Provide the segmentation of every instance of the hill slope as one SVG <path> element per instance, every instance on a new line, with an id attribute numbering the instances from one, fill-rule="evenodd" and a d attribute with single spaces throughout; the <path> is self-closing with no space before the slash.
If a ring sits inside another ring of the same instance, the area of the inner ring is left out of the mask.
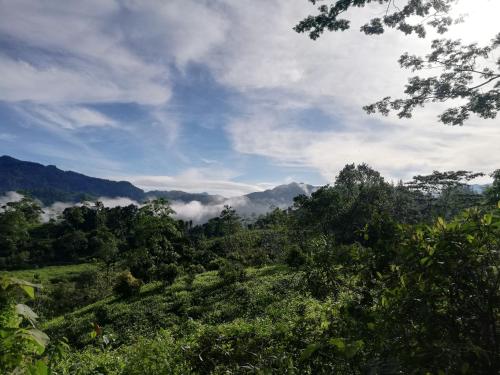
<path id="1" fill-rule="evenodd" d="M 300 328 L 301 310 L 321 306 L 320 302 L 302 293 L 299 276 L 284 266 L 268 266 L 259 269 L 247 268 L 245 278 L 235 283 L 227 283 L 214 271 L 198 274 L 193 280 L 183 276 L 170 286 L 154 283 L 145 285 L 138 296 L 127 298 L 112 296 L 48 322 L 44 328 L 54 341 L 66 336 L 73 350 L 67 360 L 61 363 L 59 370 L 68 370 L 76 363 L 81 368 L 79 373 L 138 374 L 171 374 L 256 373 L 245 370 L 245 366 L 272 367 L 284 374 L 290 360 L 297 360 L 311 338 L 302 336 L 300 341 L 294 339 L 294 331 Z M 108 350 L 95 350 L 102 343 L 103 337 L 92 338 L 89 334 L 94 323 L 98 324 L 109 341 Z M 286 351 L 285 359 L 275 359 L 277 351 Z M 253 353 L 260 353 L 259 358 Z"/>
<path id="2" fill-rule="evenodd" d="M 10 191 L 23 191 L 38 199 L 47 205 L 57 202 L 79 202 L 83 200 L 94 200 L 102 197 L 113 198 L 127 198 L 140 202 L 152 198 L 165 198 L 172 202 L 179 202 L 187 204 L 194 201 L 199 202 L 204 206 L 213 207 L 207 211 L 211 212 L 225 204 L 232 205 L 237 202 L 236 209 L 239 213 L 245 216 L 267 212 L 270 207 L 286 208 L 293 204 L 293 198 L 302 194 L 310 195 L 317 188 L 311 185 L 293 182 L 260 192 L 256 192 L 232 199 L 206 193 L 190 193 L 176 190 L 166 191 L 157 190 L 146 192 L 127 181 L 115 181 L 87 176 L 73 171 L 64 171 L 52 165 L 46 166 L 38 163 L 23 161 L 7 156 L 0 156 L 0 195 Z"/>
<path id="3" fill-rule="evenodd" d="M 244 195 L 255 204 L 266 205 L 270 205 L 282 208 L 289 207 L 293 202 L 294 198 L 300 195 L 306 195 L 308 196 L 318 188 L 311 185 L 293 182 L 292 183 L 276 186 L 275 188 L 266 190 L 262 192 L 256 192 Z"/>
<path id="4" fill-rule="evenodd" d="M 0 156 L 0 193 L 4 193 L 8 191 L 26 191 L 46 204 L 52 203 L 56 201 L 69 202 L 77 202 L 83 199 L 95 198 L 103 196 L 110 197 L 127 197 L 136 200 L 142 200 L 145 196 L 144 191 L 125 181 L 113 181 L 91 177 L 78 173 L 70 171 L 63 171 L 52 165 L 46 166 L 32 162 L 21 161 L 8 156 Z"/>

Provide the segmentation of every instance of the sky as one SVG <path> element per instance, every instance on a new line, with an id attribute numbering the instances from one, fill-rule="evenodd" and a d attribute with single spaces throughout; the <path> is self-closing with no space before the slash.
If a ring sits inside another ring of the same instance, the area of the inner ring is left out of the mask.
<path id="1" fill-rule="evenodd" d="M 368 115 L 361 108 L 387 95 L 399 96 L 410 73 L 400 70 L 397 60 L 404 51 L 426 54 L 433 35 L 424 40 L 390 31 L 379 37 L 368 37 L 359 32 L 359 26 L 384 12 L 378 5 L 351 12 L 352 30 L 342 33 L 327 33 L 316 42 L 291 30 L 298 21 L 316 10 L 307 0 L 94 0 L 74 1 L 0 0 L 0 153 L 98 177 L 129 181 L 146 190 L 179 190 L 235 196 L 293 181 L 319 185 L 331 183 L 344 164 L 366 162 L 392 181 L 434 171 L 464 169 L 487 172 L 500 168 L 500 119 L 486 120 L 473 118 L 462 127 L 445 126 L 436 120 L 442 106 L 437 104 L 424 107 L 410 120 Z M 453 27 L 450 35 L 471 42 L 488 42 L 498 31 L 499 0 L 461 0 L 455 12 L 468 14 L 464 23 Z"/>

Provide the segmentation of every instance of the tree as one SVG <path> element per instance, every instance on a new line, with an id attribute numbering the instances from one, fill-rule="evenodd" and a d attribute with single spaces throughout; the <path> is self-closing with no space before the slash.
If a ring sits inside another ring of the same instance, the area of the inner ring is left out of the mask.
<path id="1" fill-rule="evenodd" d="M 179 267 L 175 264 L 170 263 L 172 264 L 161 264 L 157 269 L 157 279 L 162 281 L 165 285 L 171 285 L 179 275 L 180 273 Z"/>
<path id="2" fill-rule="evenodd" d="M 116 294 L 122 297 L 130 297 L 139 294 L 142 283 L 140 279 L 136 279 L 129 271 L 125 271 L 118 275 L 113 289 Z"/>
<path id="3" fill-rule="evenodd" d="M 110 231 L 106 230 L 100 230 L 95 232 L 95 235 L 89 239 L 89 245 L 92 249 L 92 253 L 98 256 L 105 265 L 107 273 L 108 274 L 114 263 L 116 263 L 118 259 L 118 242 L 115 236 Z"/>
<path id="4" fill-rule="evenodd" d="M 0 208 L 0 266 L 12 267 L 13 266 L 19 266 L 26 262 L 29 258 L 28 246 L 30 239 L 30 229 L 39 224 L 41 209 L 34 201 L 29 198 L 24 198 L 20 201 L 16 202 L 10 202 Z"/>
<path id="5" fill-rule="evenodd" d="M 225 205 L 219 216 L 211 219 L 205 224 L 203 225 L 203 229 L 205 236 L 209 237 L 221 237 L 227 235 L 232 234 L 242 229 L 242 221 L 241 219 L 234 209 L 227 205 Z"/>
<path id="6" fill-rule="evenodd" d="M 380 318 L 376 329 L 380 334 L 389 357 L 396 355 L 403 368 L 399 373 L 409 373 L 418 367 L 421 373 L 454 373 L 495 374 L 500 370 L 499 352 L 498 321 L 500 295 L 498 270 L 500 265 L 498 228 L 500 223 L 499 210 L 484 212 L 471 208 L 449 223 L 441 219 L 433 226 L 423 226 L 412 228 L 404 234 L 397 248 L 400 256 L 395 258 L 390 273 L 381 271 L 383 287 L 379 305 L 374 309 Z"/>
<path id="7" fill-rule="evenodd" d="M 496 169 L 490 176 L 494 179 L 492 184 L 491 185 L 485 192 L 486 199 L 486 203 L 490 205 L 496 205 L 500 204 L 500 169 Z"/>
<path id="8" fill-rule="evenodd" d="M 395 206 L 393 187 L 385 181 L 379 173 L 365 164 L 358 165 L 348 164 L 342 169 L 337 177 L 333 186 L 326 186 L 319 189 L 309 197 L 301 197 L 295 201 L 296 210 L 294 214 L 296 218 L 297 230 L 315 234 L 322 234 L 334 236 L 339 243 L 352 243 L 362 237 L 361 231 L 365 230 L 371 223 L 379 225 L 381 221 L 389 222 L 390 217 L 395 216 L 397 210 Z M 370 239 L 375 241 L 375 236 Z"/>
<path id="9" fill-rule="evenodd" d="M 500 294 L 498 270 L 500 266 L 499 245 L 500 210 L 485 212 L 471 208 L 449 223 L 440 218 L 434 225 L 400 226 L 397 235 L 384 250 L 392 253 L 387 263 L 378 261 L 385 255 L 377 249 L 356 244 L 338 246 L 329 237 L 319 236 L 310 242 L 311 256 L 304 270 L 307 287 L 315 297 L 333 299 L 335 307 L 323 339 L 310 345 L 306 355 L 316 352 L 320 370 L 330 359 L 336 369 L 327 373 L 369 374 L 497 374 L 500 368 L 498 324 Z M 363 350 L 346 351 L 352 344 Z M 343 363 L 348 364 L 347 371 L 339 370 Z"/>
<path id="10" fill-rule="evenodd" d="M 58 261 L 62 260 L 66 262 L 70 261 L 71 262 L 79 259 L 80 258 L 84 258 L 89 255 L 88 252 L 88 241 L 85 232 L 79 230 L 75 230 L 66 233 L 57 239 L 55 245 L 57 253 L 56 256 Z"/>
<path id="11" fill-rule="evenodd" d="M 433 40 L 431 46 L 432 52 L 423 58 L 405 53 L 400 57 L 399 62 L 402 68 L 418 71 L 426 70 L 441 71 L 441 74 L 424 77 L 415 76 L 410 78 L 404 92 L 408 97 L 401 99 L 386 97 L 376 103 L 365 106 L 365 111 L 370 114 L 377 112 L 387 116 L 391 111 L 397 111 L 398 118 L 410 118 L 414 110 L 430 102 L 445 102 L 449 100 L 460 100 L 460 104 L 448 108 L 439 116 L 439 120 L 445 124 L 462 126 L 472 113 L 482 118 L 495 118 L 500 110 L 500 60 L 492 61 L 492 52 L 500 46 L 500 32 L 488 45 L 480 46 L 475 43 L 464 45 L 461 40 L 441 39 Z M 350 9 L 363 7 L 376 2 L 385 7 L 385 16 L 374 18 L 360 28 L 367 35 L 383 34 L 386 28 L 396 29 L 406 34 L 416 34 L 423 39 L 426 35 L 428 27 L 434 28 L 440 35 L 446 33 L 451 25 L 463 20 L 450 18 L 449 13 L 452 6 L 458 0 L 408 0 L 405 6 L 399 7 L 394 0 L 338 0 L 330 5 L 321 4 L 318 9 L 319 14 L 307 16 L 293 29 L 299 33 L 308 32 L 311 39 L 316 40 L 325 30 L 334 31 L 344 31 L 350 28 L 350 20 L 341 17 Z M 315 5 L 324 0 L 308 0 Z"/>
<path id="12" fill-rule="evenodd" d="M 476 173 L 468 171 L 455 171 L 441 172 L 435 171 L 429 175 L 419 175 L 414 177 L 406 185 L 410 191 L 416 193 L 416 198 L 420 205 L 423 214 L 429 220 L 439 216 L 450 218 L 454 216 L 464 209 L 478 205 L 482 197 L 471 189 L 468 183 L 478 177 L 484 176 L 484 173 Z"/>
<path id="13" fill-rule="evenodd" d="M 156 276 L 158 267 L 162 264 L 176 263 L 180 259 L 183 254 L 183 238 L 182 233 L 179 228 L 180 224 L 170 216 L 173 212 L 166 200 L 161 199 L 150 202 L 140 209 L 134 221 L 131 234 L 128 245 L 129 248 L 127 256 L 126 263 L 133 275 L 145 280 L 151 280 Z"/>

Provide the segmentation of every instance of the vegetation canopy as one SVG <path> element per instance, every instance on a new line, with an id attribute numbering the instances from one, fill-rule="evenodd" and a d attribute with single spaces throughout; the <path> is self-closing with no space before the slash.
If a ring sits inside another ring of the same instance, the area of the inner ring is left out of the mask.
<path id="1" fill-rule="evenodd" d="M 7 374 L 223 374 L 232 373 L 323 374 L 494 374 L 500 370 L 498 333 L 500 312 L 500 241 L 499 172 L 493 172 L 494 184 L 478 189 L 468 184 L 481 174 L 465 171 L 436 172 L 394 185 L 366 164 L 345 166 L 332 184 L 296 198 L 294 206 L 286 210 L 276 209 L 246 224 L 231 207 L 225 207 L 220 215 L 199 226 L 174 219 L 168 202 L 160 198 L 145 205 L 107 208 L 100 204 L 69 207 L 56 220 L 41 222 L 39 205 L 28 198 L 5 206 L 0 213 L 3 266 L 11 270 L 2 274 L 0 286 L 0 370 Z"/>

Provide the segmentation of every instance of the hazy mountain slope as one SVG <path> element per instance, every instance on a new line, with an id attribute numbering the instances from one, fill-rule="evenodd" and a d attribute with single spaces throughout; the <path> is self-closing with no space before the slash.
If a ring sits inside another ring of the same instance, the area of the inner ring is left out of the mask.
<path id="1" fill-rule="evenodd" d="M 241 215 L 250 216 L 266 212 L 272 207 L 284 208 L 293 204 L 293 198 L 302 194 L 310 195 L 317 187 L 295 182 L 260 192 L 251 193 L 240 197 L 226 198 L 222 196 L 205 193 L 190 193 L 176 190 L 168 191 L 159 190 L 146 192 L 126 181 L 114 181 L 91 177 L 71 171 L 63 171 L 52 165 L 46 166 L 38 163 L 23 161 L 7 156 L 1 156 L 0 161 L 0 195 L 9 191 L 20 191 L 27 192 L 47 205 L 57 202 L 79 202 L 83 200 L 93 200 L 104 197 L 109 198 L 128 198 L 139 202 L 153 198 L 165 198 L 175 203 L 176 209 L 182 218 L 198 217 L 200 221 L 217 215 L 226 204 L 234 207 Z"/>
<path id="2" fill-rule="evenodd" d="M 249 200 L 256 204 L 265 205 L 272 205 L 278 207 L 287 207 L 293 204 L 293 198 L 300 195 L 306 195 L 308 196 L 318 188 L 311 185 L 293 182 L 288 184 L 280 185 L 272 189 L 269 189 L 262 192 L 256 192 L 245 195 Z"/>
<path id="3" fill-rule="evenodd" d="M 169 191 L 164 191 L 154 190 L 146 193 L 147 198 L 164 198 L 170 201 L 178 201 L 186 203 L 193 201 L 197 201 L 203 204 L 218 204 L 223 202 L 227 199 L 225 197 L 218 195 L 213 195 L 206 193 L 190 193 L 182 191 L 175 190 Z"/>
<path id="4" fill-rule="evenodd" d="M 46 166 L 37 163 L 22 161 L 16 159 L 8 156 L 2 156 L 0 159 L 0 192 L 15 191 L 27 191 L 47 205 L 56 201 L 71 202 L 77 202 L 84 198 L 95 198 L 103 196 L 108 197 L 126 197 L 140 201 L 145 197 L 144 191 L 125 181 L 114 181 L 86 176 L 82 174 L 70 171 L 63 171 L 52 165 Z"/>

